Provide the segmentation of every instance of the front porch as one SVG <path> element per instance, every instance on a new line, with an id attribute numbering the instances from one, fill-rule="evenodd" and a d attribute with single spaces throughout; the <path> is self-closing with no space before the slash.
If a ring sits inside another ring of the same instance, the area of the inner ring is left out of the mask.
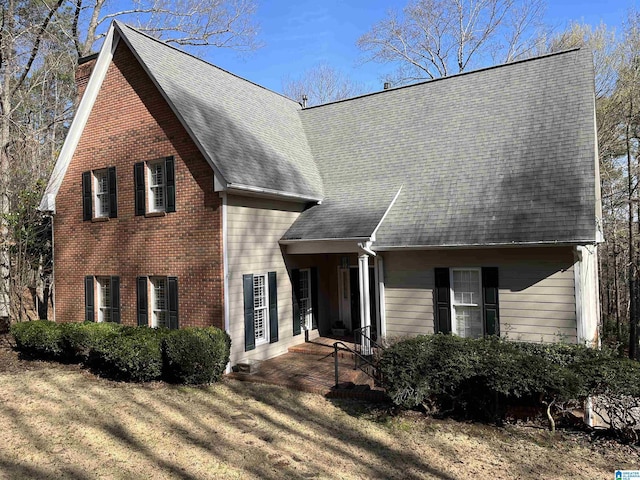
<path id="1" fill-rule="evenodd" d="M 296 390 L 320 394 L 328 398 L 351 398 L 379 402 L 387 402 L 388 398 L 381 387 L 375 385 L 374 380 L 360 369 L 354 369 L 355 361 L 353 354 L 345 350 L 339 350 L 338 355 L 338 362 L 339 384 L 336 389 L 335 371 L 334 342 L 339 341 L 353 347 L 353 338 L 324 336 L 298 344 L 289 348 L 287 353 L 273 358 L 252 364 L 250 372 L 246 373 L 235 372 L 228 374 L 227 378 L 250 382 L 277 385 Z"/>

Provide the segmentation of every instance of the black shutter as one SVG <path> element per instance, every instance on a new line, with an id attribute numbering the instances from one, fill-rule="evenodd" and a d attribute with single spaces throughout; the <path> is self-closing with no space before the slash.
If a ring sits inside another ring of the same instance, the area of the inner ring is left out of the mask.
<path id="1" fill-rule="evenodd" d="M 278 322 L 277 299 L 277 283 L 276 272 L 268 272 L 269 308 L 269 327 L 270 343 L 274 343 L 278 341 Z"/>
<path id="2" fill-rule="evenodd" d="M 170 156 L 165 159 L 166 177 L 166 212 L 176 212 L 175 193 L 175 174 L 174 157 Z"/>
<path id="3" fill-rule="evenodd" d="M 435 278 L 435 288 L 434 293 L 435 307 L 435 323 L 434 327 L 435 333 L 451 333 L 451 315 L 450 292 L 450 285 L 449 268 L 434 268 Z"/>
<path id="4" fill-rule="evenodd" d="M 149 326 L 148 317 L 148 277 L 137 277 L 137 322 L 138 326 Z"/>
<path id="5" fill-rule="evenodd" d="M 293 336 L 301 334 L 301 325 L 302 321 L 301 319 L 299 303 L 300 295 L 300 273 L 299 269 L 291 269 L 292 295 L 293 317 Z"/>
<path id="6" fill-rule="evenodd" d="M 85 276 L 85 321 L 94 322 L 94 276 Z"/>
<path id="7" fill-rule="evenodd" d="M 109 202 L 109 218 L 117 218 L 117 186 L 116 167 L 108 167 L 108 180 Z"/>
<path id="8" fill-rule="evenodd" d="M 311 279 L 312 313 L 312 329 L 318 329 L 318 310 L 319 286 L 318 267 L 312 267 L 310 271 Z"/>
<path id="9" fill-rule="evenodd" d="M 135 216 L 145 215 L 145 180 L 144 176 L 145 170 L 145 166 L 144 162 L 139 162 L 134 165 L 134 172 L 135 194 Z"/>
<path id="10" fill-rule="evenodd" d="M 90 171 L 82 173 L 82 187 L 83 221 L 87 221 L 92 219 L 92 209 L 93 211 L 92 202 L 91 173 Z"/>
<path id="11" fill-rule="evenodd" d="M 178 284 L 177 277 L 168 277 L 168 292 L 169 321 L 169 329 L 179 329 L 178 318 Z"/>
<path id="12" fill-rule="evenodd" d="M 249 274 L 247 275 L 243 275 L 244 308 L 245 334 L 245 351 L 249 351 L 255 349 L 255 336 L 254 313 L 254 303 L 253 280 L 253 275 Z"/>
<path id="13" fill-rule="evenodd" d="M 499 322 L 498 291 L 499 285 L 498 268 L 494 267 L 483 267 L 482 272 L 483 304 L 483 315 L 485 335 L 500 335 Z"/>
<path id="14" fill-rule="evenodd" d="M 121 323 L 120 312 L 120 280 L 118 276 L 112 276 L 110 279 L 111 305 L 111 321 L 117 323 Z"/>

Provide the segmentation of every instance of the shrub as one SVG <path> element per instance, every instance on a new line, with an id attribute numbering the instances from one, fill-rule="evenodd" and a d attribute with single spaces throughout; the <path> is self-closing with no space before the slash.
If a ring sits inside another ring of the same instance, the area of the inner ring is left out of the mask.
<path id="1" fill-rule="evenodd" d="M 61 329 L 57 323 L 44 320 L 37 321 L 18 322 L 11 325 L 10 330 L 15 340 L 17 348 L 25 354 L 44 359 L 57 358 L 63 358 L 64 348 Z"/>
<path id="2" fill-rule="evenodd" d="M 119 380 L 142 382 L 156 380 L 161 377 L 162 369 L 162 351 L 161 346 L 162 340 L 169 331 L 165 329 L 153 329 L 145 327 L 119 327 L 112 330 L 108 328 L 95 330 L 90 337 L 91 349 L 89 356 L 89 363 L 94 370 L 107 377 Z"/>
<path id="3" fill-rule="evenodd" d="M 561 343 L 549 343 L 545 344 L 541 343 L 517 342 L 513 342 L 512 345 L 521 352 L 539 358 L 543 358 L 553 364 L 564 367 L 580 362 L 603 357 L 609 357 L 613 356 L 613 351 L 604 349 L 598 350 L 581 345 Z"/>
<path id="4" fill-rule="evenodd" d="M 399 343 L 385 351 L 381 359 L 381 370 L 388 393 L 397 405 L 410 408 L 422 404 L 443 412 L 453 412 L 476 418 L 491 418 L 499 421 L 504 417 L 507 403 L 528 402 L 536 404 L 543 400 L 547 402 L 569 399 L 577 395 L 579 388 L 579 380 L 577 374 L 557 363 L 553 363 L 544 356 L 533 356 L 515 344 L 494 338 L 482 339 L 466 339 L 449 335 L 436 335 L 419 337 Z"/>
<path id="5" fill-rule="evenodd" d="M 125 328 L 119 324 L 110 322 L 92 323 L 94 322 L 86 322 L 84 323 L 70 323 L 62 324 L 64 344 L 69 356 L 79 361 L 85 362 L 89 359 L 91 351 L 97 349 L 106 341 L 118 335 Z"/>
<path id="6" fill-rule="evenodd" d="M 164 374 L 169 381 L 190 384 L 205 384 L 217 381 L 224 371 L 225 367 L 229 360 L 230 348 L 230 339 L 227 333 L 214 327 L 206 328 L 188 328 L 172 331 L 163 340 Z"/>

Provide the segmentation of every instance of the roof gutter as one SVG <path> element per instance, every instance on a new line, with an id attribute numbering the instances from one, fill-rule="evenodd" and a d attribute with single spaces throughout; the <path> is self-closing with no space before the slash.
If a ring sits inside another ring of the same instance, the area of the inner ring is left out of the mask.
<path id="1" fill-rule="evenodd" d="M 515 248 L 520 247 L 539 247 L 562 246 L 595 245 L 598 243 L 592 239 L 590 240 L 580 240 L 564 242 L 552 241 L 526 242 L 494 243 L 472 244 L 427 245 L 382 245 L 374 247 L 376 251 L 409 250 L 441 250 L 452 249 L 483 248 L 502 247 L 507 248 L 511 247 Z"/>

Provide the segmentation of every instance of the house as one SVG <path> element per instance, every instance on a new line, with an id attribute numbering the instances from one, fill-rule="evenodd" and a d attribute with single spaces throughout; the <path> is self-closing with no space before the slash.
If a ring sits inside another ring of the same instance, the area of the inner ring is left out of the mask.
<path id="1" fill-rule="evenodd" d="M 465 336 L 496 334 L 516 340 L 597 344 L 599 316 L 597 258 L 601 216 L 594 97 L 594 73 L 589 51 L 572 50 L 309 108 L 205 62 L 115 21 L 97 58 L 79 67 L 81 102 L 39 208 L 53 215 L 56 321 L 115 321 L 133 325 L 180 327 L 213 325 L 225 329 L 232 338 L 231 364 L 275 357 L 292 345 L 328 332 L 340 321 L 350 330 L 361 328 L 370 336 L 393 337 L 446 331 Z"/>

